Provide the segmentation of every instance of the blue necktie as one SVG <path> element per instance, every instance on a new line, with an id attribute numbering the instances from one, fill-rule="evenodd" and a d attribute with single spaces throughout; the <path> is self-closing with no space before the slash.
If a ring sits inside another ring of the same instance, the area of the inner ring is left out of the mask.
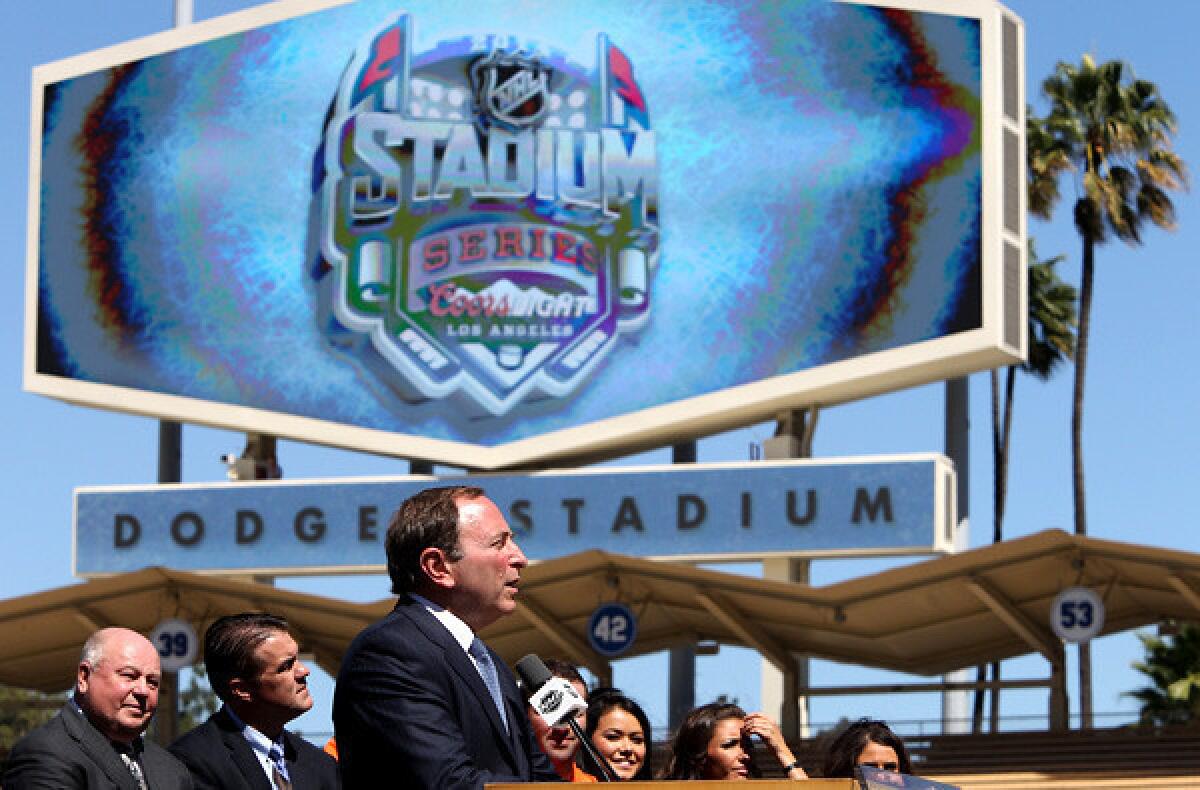
<path id="1" fill-rule="evenodd" d="M 478 670 L 488 689 L 507 733 L 508 723 L 496 669 L 489 653 L 482 640 L 477 637 L 473 640 L 468 651 L 474 660 Z"/>

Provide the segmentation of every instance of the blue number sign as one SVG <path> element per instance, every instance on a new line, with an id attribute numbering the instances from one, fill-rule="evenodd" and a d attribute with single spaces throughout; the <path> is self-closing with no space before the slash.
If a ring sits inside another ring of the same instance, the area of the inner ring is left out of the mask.
<path id="1" fill-rule="evenodd" d="M 1091 589 L 1083 587 L 1073 587 L 1062 591 L 1054 600 L 1051 610 L 1051 625 L 1056 635 L 1065 640 L 1076 643 L 1086 642 L 1099 635 L 1103 626 L 1105 614 L 1104 604 L 1099 595 Z"/>
<path id="2" fill-rule="evenodd" d="M 607 657 L 616 657 L 627 651 L 635 641 L 637 629 L 636 617 L 628 607 L 619 603 L 608 603 L 600 606 L 594 611 L 589 621 L 588 634 L 591 646 L 599 653 Z"/>

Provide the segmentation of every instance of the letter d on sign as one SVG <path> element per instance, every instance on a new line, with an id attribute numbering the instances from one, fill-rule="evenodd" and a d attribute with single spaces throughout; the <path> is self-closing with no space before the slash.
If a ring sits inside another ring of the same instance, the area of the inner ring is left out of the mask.
<path id="1" fill-rule="evenodd" d="M 114 519 L 114 533 L 113 542 L 114 548 L 129 548 L 133 546 L 139 541 L 141 532 L 140 522 L 133 516 L 126 514 L 117 514 Z"/>
<path id="2" fill-rule="evenodd" d="M 682 494 L 677 497 L 677 530 L 693 529 L 700 526 L 704 523 L 707 513 L 707 506 L 704 500 L 698 496 L 691 494 Z"/>
<path id="3" fill-rule="evenodd" d="M 254 543 L 261 537 L 263 530 L 263 522 L 261 517 L 256 511 L 248 510 L 238 510 L 236 514 L 236 544 L 241 545 Z"/>

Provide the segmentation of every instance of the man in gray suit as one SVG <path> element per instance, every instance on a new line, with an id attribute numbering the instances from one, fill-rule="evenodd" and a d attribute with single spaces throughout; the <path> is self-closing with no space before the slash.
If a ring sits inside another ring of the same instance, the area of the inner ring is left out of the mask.
<path id="1" fill-rule="evenodd" d="M 161 673 L 159 656 L 153 645 L 142 635 L 126 628 L 106 628 L 94 633 L 85 643 L 78 667 L 74 694 L 56 717 L 18 742 L 11 752 L 2 785 L 5 790 L 52 787 L 73 790 L 192 790 L 192 781 L 185 767 L 158 745 L 144 740 L 142 736 L 156 711 Z"/>

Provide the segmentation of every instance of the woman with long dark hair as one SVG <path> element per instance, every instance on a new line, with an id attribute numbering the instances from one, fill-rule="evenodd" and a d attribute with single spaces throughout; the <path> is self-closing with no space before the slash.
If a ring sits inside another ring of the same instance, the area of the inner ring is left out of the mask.
<path id="1" fill-rule="evenodd" d="M 752 758 L 753 748 L 750 737 L 758 736 L 774 753 L 787 777 L 793 779 L 806 779 L 807 775 L 789 748 L 778 726 L 768 717 L 761 713 L 748 714 L 736 704 L 714 702 L 694 709 L 688 713 L 672 741 L 668 761 L 660 775 L 661 779 L 678 780 L 709 779 L 714 780 L 739 780 L 758 778 L 759 772 Z"/>
<path id="2" fill-rule="evenodd" d="M 831 744 L 825 758 L 823 776 L 829 778 L 854 778 L 856 766 L 864 765 L 884 770 L 912 774 L 912 763 L 902 740 L 892 732 L 885 722 L 863 718 L 852 724 L 839 734 Z"/>
<path id="3" fill-rule="evenodd" d="M 596 751 L 608 764 L 618 780 L 648 780 L 652 778 L 650 766 L 651 729 L 647 716 L 638 703 L 616 688 L 594 689 L 589 698 L 585 732 Z M 596 776 L 601 776 L 604 772 L 583 752 L 584 770 Z"/>

